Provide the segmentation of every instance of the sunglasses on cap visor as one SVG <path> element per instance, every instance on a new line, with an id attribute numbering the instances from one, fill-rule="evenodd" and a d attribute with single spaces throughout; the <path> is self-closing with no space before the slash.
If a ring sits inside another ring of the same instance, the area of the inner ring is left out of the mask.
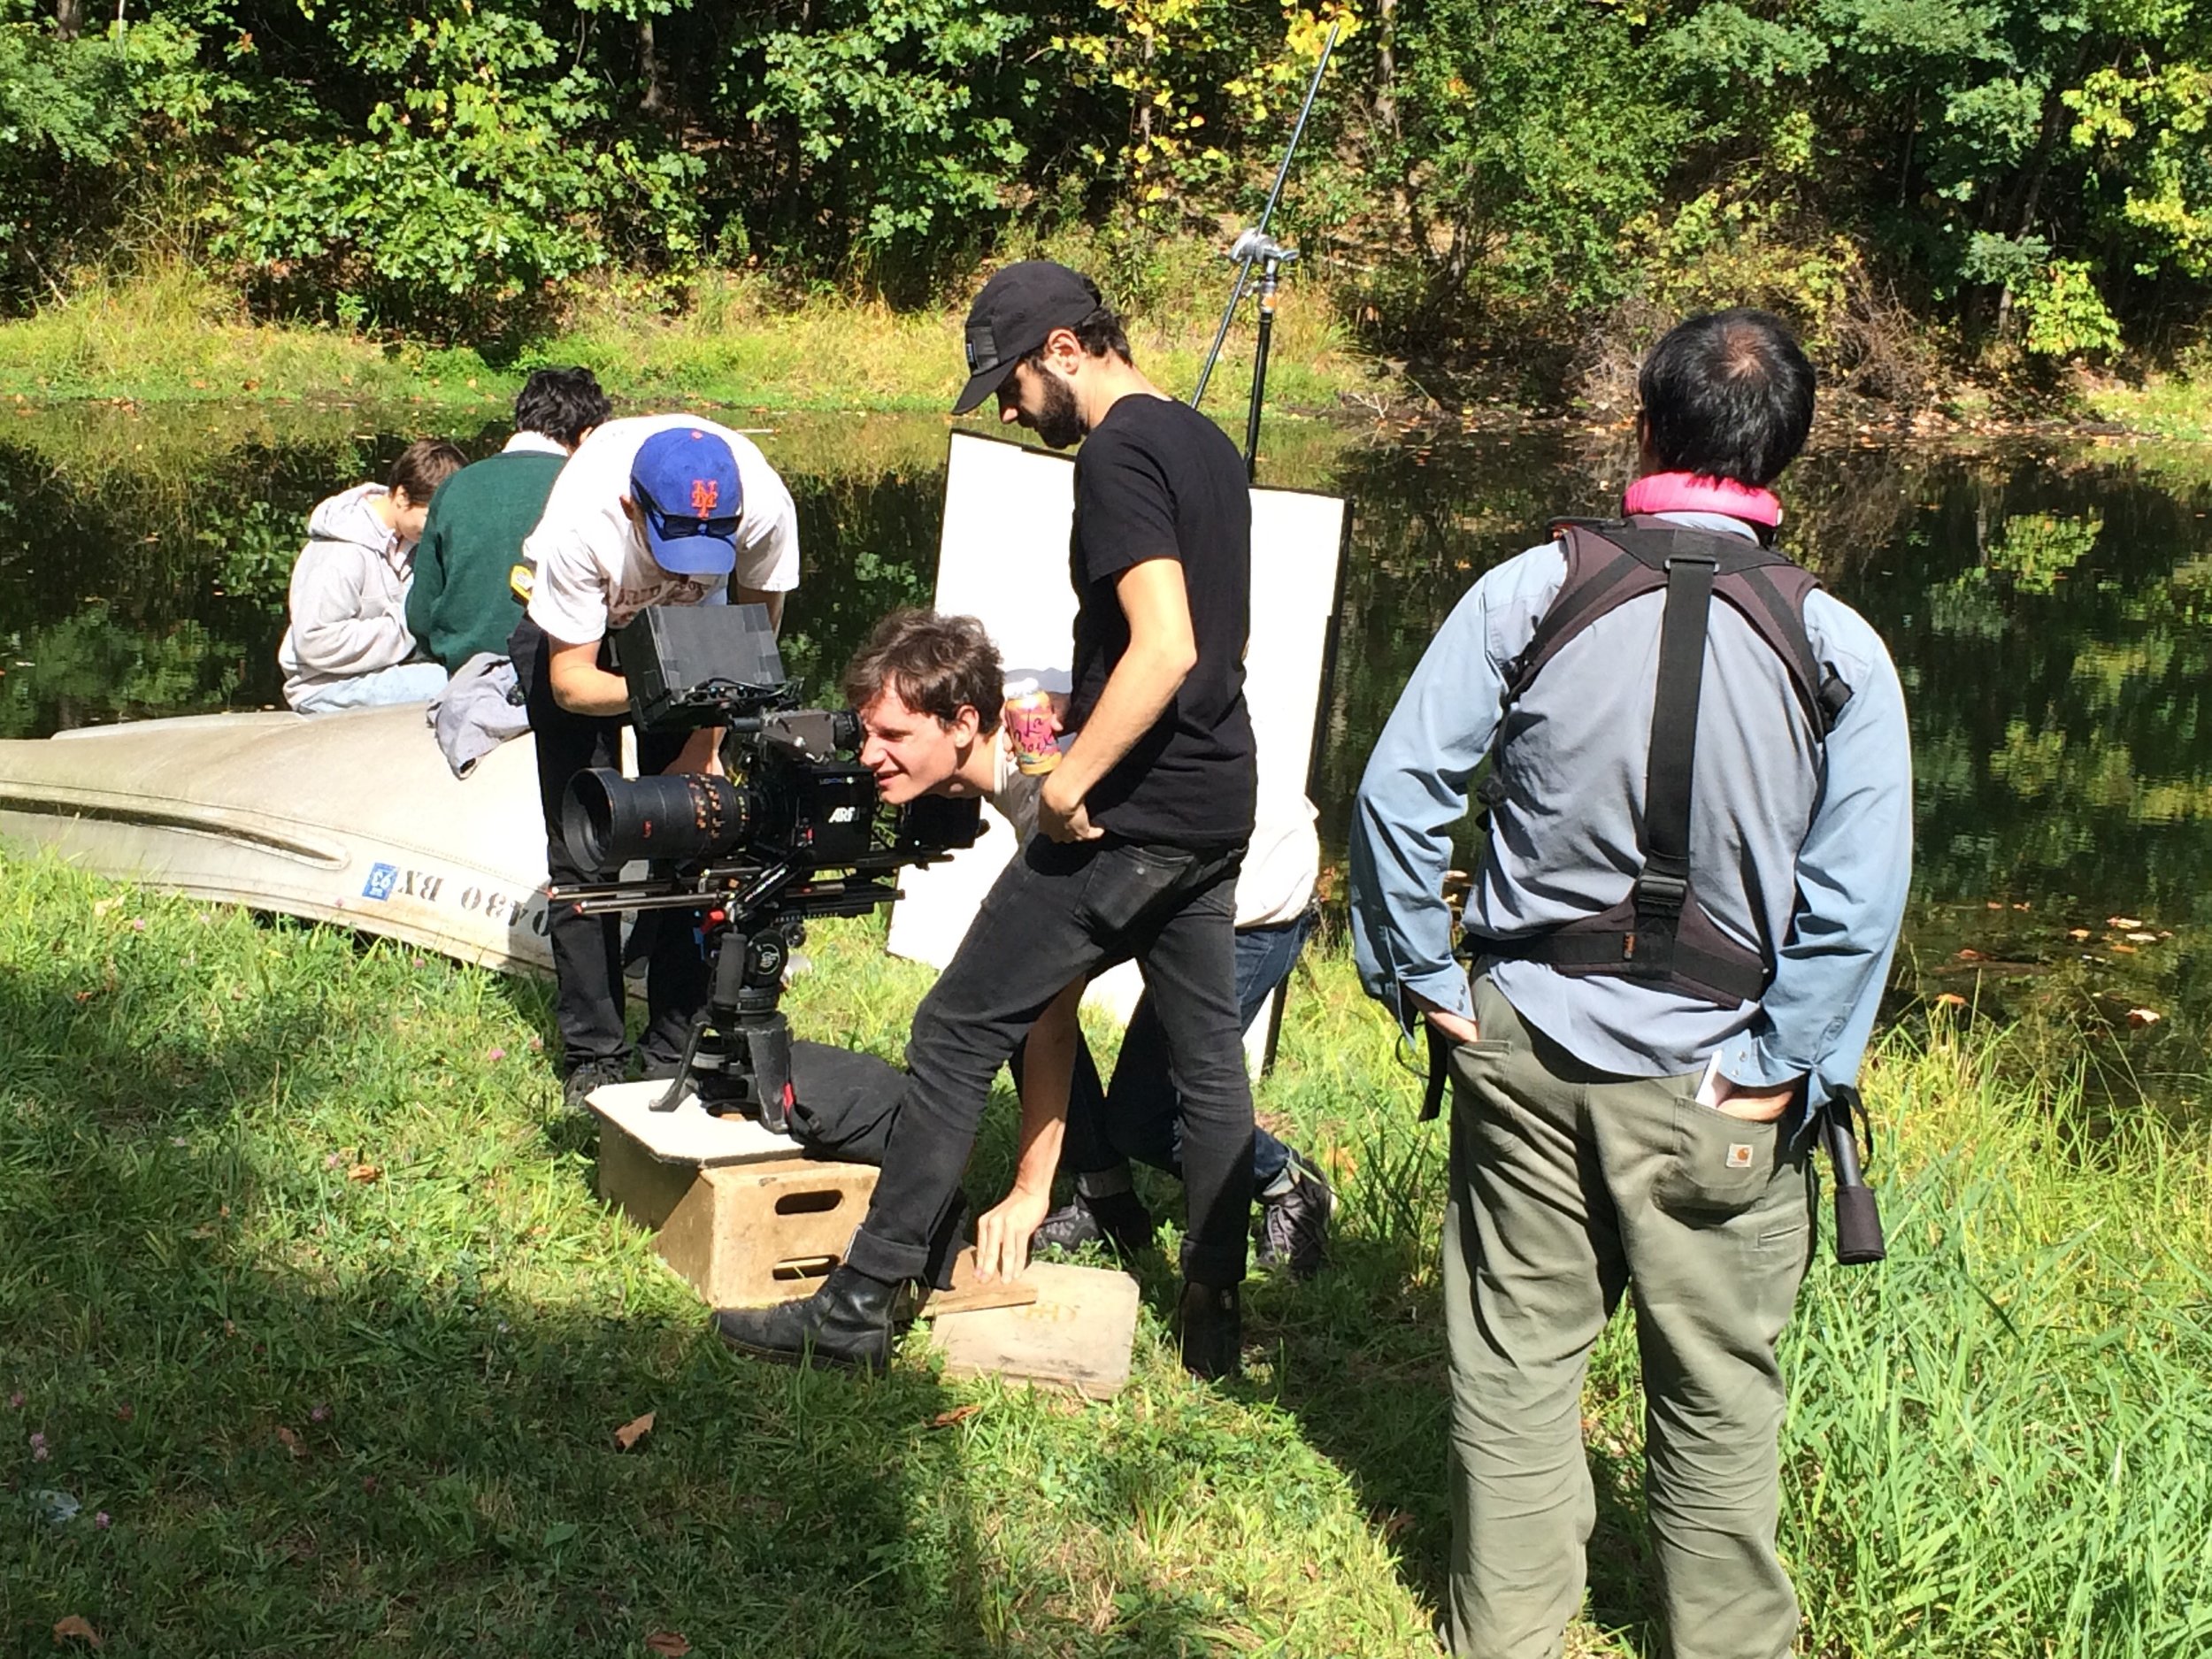
<path id="1" fill-rule="evenodd" d="M 706 518 L 672 514 L 661 508 L 641 488 L 636 493 L 640 505 L 661 537 L 671 540 L 705 536 L 728 541 L 735 540 L 741 524 L 741 516 L 733 515 Z"/>

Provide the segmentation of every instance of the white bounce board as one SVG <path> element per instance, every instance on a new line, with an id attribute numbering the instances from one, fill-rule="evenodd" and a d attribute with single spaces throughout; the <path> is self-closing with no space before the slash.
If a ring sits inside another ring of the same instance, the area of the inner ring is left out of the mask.
<path id="1" fill-rule="evenodd" d="M 960 433 L 951 437 L 934 608 L 979 618 L 998 646 L 1009 679 L 1032 675 L 1050 689 L 1069 687 L 1076 597 L 1067 572 L 1072 505 L 1073 460 L 1002 440 Z M 1308 785 L 1346 526 L 1346 504 L 1339 498 L 1305 492 L 1253 488 L 1253 572 L 1246 696 L 1256 739 L 1261 800 L 1298 802 Z M 892 953 L 942 968 L 951 960 L 983 898 L 1016 848 L 1011 828 L 986 805 L 990 832 L 943 863 L 902 873 L 904 896 L 893 910 L 887 943 Z M 1125 964 L 1094 981 L 1086 1001 L 1126 1020 L 1143 988 L 1134 964 Z M 1268 1016 L 1263 1009 L 1247 1034 L 1248 1051 L 1256 1062 L 1264 1049 Z"/>

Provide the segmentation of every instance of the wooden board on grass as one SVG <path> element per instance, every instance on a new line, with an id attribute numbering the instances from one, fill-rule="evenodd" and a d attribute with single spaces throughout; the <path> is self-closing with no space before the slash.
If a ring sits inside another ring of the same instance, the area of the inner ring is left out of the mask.
<path id="1" fill-rule="evenodd" d="M 1022 1279 L 1036 1287 L 1037 1298 L 1030 1305 L 965 1312 L 931 1322 L 932 1344 L 945 1356 L 945 1374 L 955 1377 L 995 1375 L 1064 1390 L 1094 1399 L 1111 1398 L 1128 1383 L 1139 1302 L 1139 1288 L 1134 1279 L 1118 1271 L 1033 1262 Z"/>

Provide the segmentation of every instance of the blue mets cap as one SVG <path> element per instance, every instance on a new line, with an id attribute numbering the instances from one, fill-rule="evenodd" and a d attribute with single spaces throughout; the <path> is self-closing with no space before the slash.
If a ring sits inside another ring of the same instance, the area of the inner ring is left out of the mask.
<path id="1" fill-rule="evenodd" d="M 741 487 L 732 448 L 723 437 L 698 427 L 674 427 L 654 434 L 641 444 L 632 464 L 630 487 L 644 519 L 649 549 L 656 563 L 672 573 L 699 576 L 727 575 L 733 570 L 742 500 Z"/>

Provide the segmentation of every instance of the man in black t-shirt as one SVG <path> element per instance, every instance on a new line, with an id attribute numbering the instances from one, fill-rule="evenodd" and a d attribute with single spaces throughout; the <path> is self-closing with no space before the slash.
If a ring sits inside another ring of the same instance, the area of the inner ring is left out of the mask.
<path id="1" fill-rule="evenodd" d="M 887 1363 L 895 1291 L 926 1272 L 931 1247 L 952 1204 L 995 1072 L 1061 990 L 1124 958 L 1138 961 L 1164 1030 L 1183 1118 L 1182 1156 L 1188 1211 L 1179 1320 L 1183 1363 L 1202 1377 L 1237 1369 L 1249 1218 L 1253 1118 L 1235 987 L 1233 895 L 1256 803 L 1256 751 L 1241 688 L 1249 604 L 1250 511 L 1244 465 L 1231 442 L 1210 421 L 1159 393 L 1133 366 L 1123 327 L 1087 277 L 1044 261 L 1007 266 L 986 283 L 967 320 L 970 379 L 954 410 L 964 413 L 996 393 L 1002 421 L 1028 426 L 1056 449 L 1084 442 L 1077 464 L 1070 569 L 1078 596 L 1072 696 L 1064 725 L 1077 733 L 1039 796 L 1040 830 L 993 887 L 957 953 L 917 1011 L 908 1048 L 909 1081 L 871 1206 L 841 1266 L 806 1301 L 715 1316 L 724 1340 L 750 1354 L 881 1367 Z M 1064 1124 L 1064 1093 L 1042 1090 L 1025 1102 L 1014 1191 L 986 1220 L 1025 1240 L 1046 1215 Z"/>

